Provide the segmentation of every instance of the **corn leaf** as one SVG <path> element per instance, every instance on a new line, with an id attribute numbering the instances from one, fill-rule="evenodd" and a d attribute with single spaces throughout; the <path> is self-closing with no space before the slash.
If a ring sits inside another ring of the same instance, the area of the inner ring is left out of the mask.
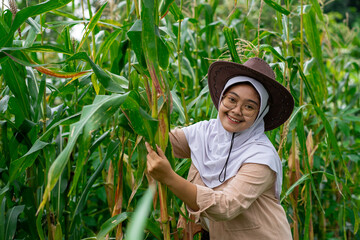
<path id="1" fill-rule="evenodd" d="M 15 160 L 11 162 L 10 167 L 9 175 L 10 175 L 9 181 L 10 183 L 16 179 L 26 168 L 32 166 L 35 160 L 39 153 L 39 151 L 48 145 L 49 144 L 45 142 L 49 138 L 53 131 L 60 125 L 66 125 L 76 120 L 79 116 L 79 113 L 59 121 L 47 129 L 47 131 L 38 139 L 36 141 L 31 147 L 27 153 L 20 158 Z"/>
<path id="2" fill-rule="evenodd" d="M 155 191 L 155 187 L 153 186 L 149 186 L 149 187 L 143 196 L 140 200 L 134 213 L 131 218 L 129 225 L 126 231 L 125 239 L 128 240 L 143 240 L 144 238 L 144 231 L 148 217 L 151 207 L 151 205 Z"/>
<path id="3" fill-rule="evenodd" d="M 28 89 L 25 82 L 25 68 L 9 59 L 5 62 L 1 64 L 2 68 L 7 70 L 3 71 L 4 77 L 5 80 L 7 85 L 10 89 L 16 98 L 20 108 L 26 118 L 30 118 L 30 110 L 28 102 L 29 103 L 30 102 L 29 97 Z"/>
<path id="4" fill-rule="evenodd" d="M 318 0 L 310 0 L 313 8 L 314 8 L 316 13 L 318 17 L 321 21 L 324 21 L 323 15 L 321 10 L 320 5 Z"/>
<path id="5" fill-rule="evenodd" d="M 241 63 L 239 56 L 237 52 L 235 41 L 235 33 L 233 28 L 230 28 L 225 26 L 223 29 L 224 36 L 226 40 L 228 47 L 229 50 L 231 55 L 232 61 L 237 63 Z"/>
<path id="6" fill-rule="evenodd" d="M 93 70 L 96 76 L 99 81 L 104 87 L 107 90 L 111 92 L 118 93 L 124 93 L 125 91 L 119 83 L 106 72 L 91 60 L 89 56 L 84 52 L 80 52 L 75 54 L 66 60 L 68 62 L 70 61 L 79 59 L 88 62 Z"/>
<path id="7" fill-rule="evenodd" d="M 105 2 L 97 12 L 91 19 L 88 25 L 87 26 L 84 34 L 81 41 L 78 46 L 76 52 L 79 52 L 82 46 L 85 42 L 90 33 L 93 32 L 93 31 L 97 24 L 100 19 L 101 16 L 107 4 L 107 2 Z"/>
<path id="8" fill-rule="evenodd" d="M 173 2 L 174 4 L 174 0 L 166 0 L 162 1 L 162 3 L 160 9 L 160 14 L 161 18 L 165 17 L 169 10 L 170 4 L 171 6 Z"/>
<path id="9" fill-rule="evenodd" d="M 289 15 L 290 14 L 290 10 L 289 12 L 288 10 L 284 8 L 280 5 L 272 0 L 264 0 L 265 3 L 277 11 L 285 15 Z"/>
<path id="10" fill-rule="evenodd" d="M 85 202 L 88 196 L 90 190 L 96 180 L 103 169 L 108 160 L 112 157 L 115 152 L 119 147 L 120 143 L 119 141 L 113 142 L 112 140 L 108 147 L 105 157 L 102 161 L 101 163 L 92 175 L 87 182 L 85 187 L 75 208 L 70 227 L 70 232 L 74 231 L 73 230 L 75 217 L 81 212 L 85 205 Z"/>
<path id="11" fill-rule="evenodd" d="M 18 218 L 19 215 L 24 211 L 25 205 L 17 205 L 8 210 L 6 217 L 5 230 L 4 239 L 13 239 L 15 235 Z"/>
<path id="12" fill-rule="evenodd" d="M 106 235 L 112 230 L 119 224 L 125 220 L 129 217 L 129 213 L 125 212 L 120 214 L 119 214 L 109 219 L 102 225 L 98 234 L 97 233 L 96 239 L 103 240 L 101 239 L 105 239 Z"/>
<path id="13" fill-rule="evenodd" d="M 3 238 L 5 235 L 5 216 L 6 198 L 3 196 L 1 196 L 0 214 L 0 236 Z"/>
<path id="14" fill-rule="evenodd" d="M 52 164 L 49 170 L 48 175 L 48 182 L 44 192 L 43 199 L 38 209 L 38 213 L 42 209 L 47 201 L 51 191 L 55 185 L 59 178 L 68 161 L 70 155 L 80 134 L 89 135 L 92 131 L 97 129 L 103 121 L 113 115 L 118 109 L 128 96 L 128 94 L 121 95 L 115 94 L 109 96 L 96 96 L 96 97 L 92 105 L 85 106 L 82 111 L 80 121 L 70 126 L 70 134 L 68 143 L 64 150 L 60 154 L 55 160 Z"/>
<path id="15" fill-rule="evenodd" d="M 323 63 L 322 48 L 320 40 L 320 34 L 317 23 L 316 22 L 315 12 L 312 7 L 312 9 L 308 13 L 304 15 L 304 25 L 306 37 L 309 45 L 309 47 L 314 57 L 316 58 L 318 66 L 320 70 L 323 81 L 324 79 L 325 73 L 325 69 Z"/>
<path id="16" fill-rule="evenodd" d="M 70 0 L 49 0 L 33 6 L 31 6 L 23 9 L 18 12 L 15 17 L 12 25 L 10 29 L 8 34 L 4 35 L 0 35 L 0 47 L 6 46 L 10 45 L 13 38 L 13 35 L 18 28 L 30 17 L 31 17 L 45 13 L 62 7 L 72 1 Z"/>
<path id="17" fill-rule="evenodd" d="M 324 210 L 322 206 L 322 203 L 318 194 L 317 191 L 318 188 L 316 188 L 314 179 L 312 175 L 312 173 L 309 162 L 309 158 L 307 154 L 306 145 L 306 139 L 304 124 L 303 116 L 304 115 L 300 114 L 298 120 L 298 122 L 296 130 L 298 136 L 301 149 L 301 151 L 303 154 L 303 160 L 305 164 L 306 169 L 309 174 L 311 186 L 311 189 L 319 203 L 320 208 L 324 213 Z M 335 171 L 334 174 L 336 174 Z"/>

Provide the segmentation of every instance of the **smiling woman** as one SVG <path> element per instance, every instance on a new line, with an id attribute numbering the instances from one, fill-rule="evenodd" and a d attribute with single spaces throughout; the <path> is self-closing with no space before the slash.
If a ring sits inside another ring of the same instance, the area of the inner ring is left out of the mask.
<path id="1" fill-rule="evenodd" d="M 242 65 L 229 62 L 214 62 L 209 69 L 208 80 L 210 93 L 215 105 L 219 110 L 217 119 L 199 122 L 191 126 L 173 130 L 170 135 L 175 157 L 183 158 L 192 158 L 192 164 L 186 181 L 174 172 L 162 151 L 158 148 L 158 154 L 147 145 L 148 152 L 147 163 L 149 173 L 157 180 L 167 185 L 172 192 L 186 203 L 190 213 L 205 231 L 209 232 L 210 239 L 292 239 L 289 225 L 283 207 L 279 204 L 282 181 L 282 166 L 277 152 L 263 131 L 280 126 L 291 114 L 294 103 L 291 95 L 283 86 L 276 82 L 274 73 L 269 65 L 260 58 L 252 58 Z M 282 102 L 281 106 L 272 104 Z M 288 99 L 287 103 L 283 103 L 283 99 Z"/>

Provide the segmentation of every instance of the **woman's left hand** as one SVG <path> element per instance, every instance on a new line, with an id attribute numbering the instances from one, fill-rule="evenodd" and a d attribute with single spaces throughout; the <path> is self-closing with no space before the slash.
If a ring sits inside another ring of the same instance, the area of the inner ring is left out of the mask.
<path id="1" fill-rule="evenodd" d="M 157 146 L 157 152 L 155 152 L 147 142 L 145 144 L 148 152 L 147 159 L 147 169 L 150 175 L 156 180 L 162 183 L 167 184 L 167 180 L 173 175 L 174 171 L 173 171 L 169 162 L 161 148 Z"/>

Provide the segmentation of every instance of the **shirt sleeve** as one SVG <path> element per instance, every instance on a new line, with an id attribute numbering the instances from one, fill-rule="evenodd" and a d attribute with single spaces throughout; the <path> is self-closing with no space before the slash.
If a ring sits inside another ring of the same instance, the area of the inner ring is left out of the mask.
<path id="1" fill-rule="evenodd" d="M 189 212 L 193 215 L 195 215 L 195 220 L 199 221 L 200 215 L 208 218 L 214 221 L 226 221 L 234 218 L 250 207 L 251 204 L 263 193 L 270 188 L 274 186 L 274 182 L 277 174 L 271 170 L 268 166 L 259 164 L 245 164 L 240 169 L 236 176 L 225 183 L 227 185 L 221 190 L 214 190 L 205 186 L 197 185 L 197 197 L 196 201 L 200 209 L 195 212 L 188 208 Z"/>
<path id="2" fill-rule="evenodd" d="M 173 151 L 175 157 L 180 158 L 189 158 L 191 157 L 191 153 L 185 134 L 183 130 L 179 128 L 174 128 L 169 134 L 169 136 Z"/>

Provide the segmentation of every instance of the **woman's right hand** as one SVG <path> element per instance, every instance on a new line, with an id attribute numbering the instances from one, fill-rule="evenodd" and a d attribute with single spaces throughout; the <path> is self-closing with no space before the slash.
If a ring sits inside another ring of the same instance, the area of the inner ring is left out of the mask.
<path id="1" fill-rule="evenodd" d="M 196 212 L 199 208 L 196 202 L 197 189 L 195 185 L 181 177 L 172 169 L 170 164 L 163 151 L 157 146 L 157 154 L 148 143 L 145 143 L 148 152 L 147 159 L 147 170 L 150 175 L 156 180 L 168 186 L 169 189 L 187 205 Z"/>
<path id="2" fill-rule="evenodd" d="M 151 148 L 150 144 L 146 142 L 145 144 L 148 152 L 147 159 L 147 169 L 149 174 L 156 180 L 162 183 L 167 184 L 167 180 L 175 173 L 171 167 L 171 166 L 169 162 L 161 148 L 157 146 L 157 152 L 156 152 Z"/>

